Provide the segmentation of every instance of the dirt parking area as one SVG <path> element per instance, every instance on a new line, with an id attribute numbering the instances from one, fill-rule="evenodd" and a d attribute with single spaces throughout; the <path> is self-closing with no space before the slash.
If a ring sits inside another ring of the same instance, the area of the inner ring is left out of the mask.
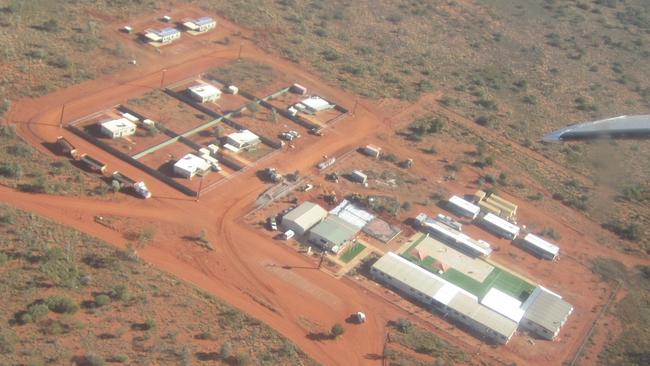
<path id="1" fill-rule="evenodd" d="M 137 98 L 131 99 L 127 102 L 126 106 L 164 126 L 177 134 L 181 134 L 187 131 L 213 120 L 213 118 L 178 100 L 170 96 L 159 90 L 155 90 Z"/>

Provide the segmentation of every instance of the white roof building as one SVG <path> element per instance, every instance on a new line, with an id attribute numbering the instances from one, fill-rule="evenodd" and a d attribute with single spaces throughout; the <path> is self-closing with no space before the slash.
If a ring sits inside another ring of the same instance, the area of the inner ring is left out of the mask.
<path id="1" fill-rule="evenodd" d="M 218 25 L 217 24 L 216 20 L 210 17 L 205 16 L 197 19 L 189 19 L 184 22 L 183 25 L 185 27 L 189 30 L 194 32 L 203 33 L 208 31 L 214 28 Z"/>
<path id="2" fill-rule="evenodd" d="M 164 44 L 169 43 L 176 39 L 180 38 L 181 33 L 178 29 L 171 27 L 160 29 L 149 29 L 145 30 L 144 35 L 148 39 L 153 42 L 159 42 Z"/>
<path id="3" fill-rule="evenodd" d="M 533 234 L 529 233 L 521 241 L 521 246 L 539 256 L 545 259 L 551 260 L 555 260 L 559 255 L 560 248 L 558 246 L 551 243 Z"/>
<path id="4" fill-rule="evenodd" d="M 569 316 L 573 311 L 574 307 L 562 299 L 561 296 L 539 285 L 525 301 L 521 308 L 525 311 L 521 323 L 522 327 L 540 336 L 551 340 L 557 337 L 562 327 L 566 322 Z"/>
<path id="5" fill-rule="evenodd" d="M 190 179 L 198 173 L 204 172 L 210 170 L 210 163 L 204 159 L 193 154 L 189 153 L 175 163 L 173 167 L 174 173 L 178 174 L 183 177 Z"/>
<path id="6" fill-rule="evenodd" d="M 516 238 L 520 231 L 519 227 L 499 217 L 492 213 L 489 213 L 481 218 L 481 224 L 489 231 L 493 233 L 498 236 L 504 237 L 508 239 L 513 240 Z"/>
<path id="7" fill-rule="evenodd" d="M 493 287 L 487 293 L 481 300 L 481 304 L 518 323 L 524 315 L 524 310 L 521 308 L 522 302 L 515 298 Z"/>
<path id="8" fill-rule="evenodd" d="M 194 85 L 188 88 L 190 94 L 192 98 L 202 103 L 218 100 L 221 96 L 221 91 L 213 85 L 201 83 L 201 84 Z"/>
<path id="9" fill-rule="evenodd" d="M 103 134 L 111 138 L 118 138 L 135 134 L 137 128 L 136 124 L 130 121 L 126 118 L 121 118 L 102 122 L 100 125 L 102 134 Z"/>
<path id="10" fill-rule="evenodd" d="M 306 201 L 301 204 L 282 217 L 281 224 L 283 228 L 294 231 L 298 235 L 303 235 L 308 230 L 323 220 L 327 215 L 327 211 L 317 204 Z"/>
<path id="11" fill-rule="evenodd" d="M 489 256 L 492 251 L 490 244 L 481 240 L 476 240 L 461 232 L 434 220 L 425 220 L 422 224 L 424 230 L 442 239 L 446 243 L 455 247 L 464 252 L 473 256 Z"/>
<path id="12" fill-rule="evenodd" d="M 479 303 L 478 298 L 474 295 L 461 288 L 401 257 L 395 253 L 389 252 L 375 263 L 371 268 L 371 272 L 376 280 L 386 283 L 401 291 L 405 294 L 446 314 L 453 319 L 466 325 L 473 330 L 482 335 L 503 344 L 507 343 L 514 333 L 518 326 L 517 322 Z"/>
<path id="13" fill-rule="evenodd" d="M 477 206 L 455 195 L 448 199 L 448 208 L 458 214 L 458 215 L 468 217 L 474 219 L 477 217 L 480 212 L 480 207 Z"/>
<path id="14" fill-rule="evenodd" d="M 249 130 L 242 130 L 228 135 L 226 143 L 224 147 L 235 152 L 237 152 L 241 149 L 259 144 L 261 142 L 260 138 Z"/>
<path id="15" fill-rule="evenodd" d="M 318 96 L 311 96 L 294 105 L 296 108 L 304 112 L 312 114 L 333 108 L 336 106 L 330 103 L 324 99 Z"/>

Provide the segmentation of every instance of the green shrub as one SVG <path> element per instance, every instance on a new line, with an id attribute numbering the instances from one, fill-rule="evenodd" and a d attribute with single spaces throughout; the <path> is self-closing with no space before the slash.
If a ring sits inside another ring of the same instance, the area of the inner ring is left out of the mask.
<path id="1" fill-rule="evenodd" d="M 101 307 L 107 305 L 111 302 L 111 298 L 107 295 L 105 294 L 101 294 L 96 296 L 95 295 L 94 302 L 97 307 Z"/>
<path id="2" fill-rule="evenodd" d="M 63 295 L 53 295 L 55 296 L 48 297 L 45 301 L 45 303 L 50 310 L 57 313 L 64 313 L 71 314 L 75 313 L 78 309 L 78 305 L 71 299 Z"/>
<path id="3" fill-rule="evenodd" d="M 122 284 L 123 285 L 118 285 L 114 286 L 111 290 L 109 290 L 108 294 L 111 299 L 125 301 L 130 299 L 130 293 L 127 286 Z"/>
<path id="4" fill-rule="evenodd" d="M 129 357 L 125 354 L 118 354 L 112 356 L 109 361 L 115 363 L 126 363 L 129 361 Z"/>
<path id="5" fill-rule="evenodd" d="M 1 266 L 7 263 L 8 259 L 8 255 L 6 253 L 2 252 L 0 252 L 0 266 Z"/>
<path id="6" fill-rule="evenodd" d="M 104 359 L 100 356 L 94 353 L 89 353 L 84 356 L 84 365 L 91 366 L 103 366 L 106 364 L 105 363 Z"/>
<path id="7" fill-rule="evenodd" d="M 413 325 L 410 320 L 402 318 L 398 319 L 395 325 L 396 328 L 399 332 L 404 333 L 409 333 Z"/>
<path id="8" fill-rule="evenodd" d="M 334 338 L 337 338 L 343 334 L 344 334 L 345 330 L 341 324 L 337 323 L 333 325 L 330 331 L 330 335 Z"/>
<path id="9" fill-rule="evenodd" d="M 40 303 L 36 304 L 33 304 L 29 305 L 27 309 L 27 313 L 31 317 L 31 321 L 32 321 L 36 322 L 41 320 L 47 316 L 50 310 L 48 306 L 44 304 Z"/>
<path id="10" fill-rule="evenodd" d="M 232 352 L 232 346 L 230 342 L 226 342 L 221 345 L 219 353 L 220 357 L 222 360 L 226 360 L 231 356 Z"/>
<path id="11" fill-rule="evenodd" d="M 15 163 L 8 163 L 0 165 L 0 175 L 1 175 L 8 178 L 18 178 L 22 177 L 23 173 L 23 169 L 22 168 L 19 164 Z"/>
<path id="12" fill-rule="evenodd" d="M 250 361 L 250 357 L 248 354 L 240 353 L 242 354 L 237 354 L 235 357 L 235 364 L 239 366 L 245 366 L 250 364 L 251 360 Z"/>
<path id="13" fill-rule="evenodd" d="M 442 131 L 446 123 L 443 119 L 437 117 L 431 116 L 426 116 L 417 119 L 410 123 L 408 127 L 412 134 L 419 136 L 423 136 L 433 134 Z"/>
<path id="14" fill-rule="evenodd" d="M 151 330 L 156 328 L 156 321 L 153 319 L 146 319 L 144 323 L 144 330 Z"/>

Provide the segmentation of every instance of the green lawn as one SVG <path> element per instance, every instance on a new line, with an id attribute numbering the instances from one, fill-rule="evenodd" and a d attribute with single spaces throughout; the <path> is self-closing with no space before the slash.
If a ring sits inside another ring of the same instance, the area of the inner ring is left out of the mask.
<path id="1" fill-rule="evenodd" d="M 363 244 L 356 242 L 354 242 L 352 247 L 351 247 L 341 255 L 340 260 L 346 263 L 348 263 L 353 259 L 366 248 Z"/>
<path id="2" fill-rule="evenodd" d="M 529 283 L 517 276 L 500 268 L 496 267 L 493 270 L 482 283 L 453 268 L 450 268 L 442 274 L 438 274 L 438 269 L 434 258 L 428 256 L 421 261 L 410 253 L 412 252 L 427 235 L 422 234 L 401 256 L 417 264 L 426 270 L 431 272 L 477 296 L 480 300 L 493 287 L 494 287 L 522 301 L 525 300 L 534 288 L 534 285 Z"/>

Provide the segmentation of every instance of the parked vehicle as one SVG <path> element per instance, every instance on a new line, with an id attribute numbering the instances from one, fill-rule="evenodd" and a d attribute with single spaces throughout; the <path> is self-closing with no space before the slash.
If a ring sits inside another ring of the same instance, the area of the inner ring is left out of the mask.
<path id="1" fill-rule="evenodd" d="M 293 230 L 286 230 L 282 235 L 282 239 L 284 240 L 288 240 L 292 238 L 295 234 Z"/>
<path id="2" fill-rule="evenodd" d="M 277 231 L 278 229 L 277 222 L 275 217 L 269 217 L 267 220 L 268 228 L 272 231 Z"/>

